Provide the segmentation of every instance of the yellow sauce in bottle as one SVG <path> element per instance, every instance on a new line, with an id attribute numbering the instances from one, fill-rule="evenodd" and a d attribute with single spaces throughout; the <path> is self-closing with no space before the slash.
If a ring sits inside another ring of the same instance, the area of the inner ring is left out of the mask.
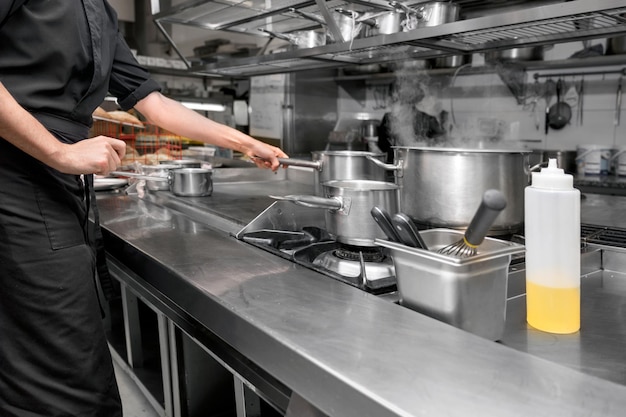
<path id="1" fill-rule="evenodd" d="M 552 333 L 565 334 L 577 332 L 580 328 L 580 287 L 568 288 L 549 287 L 536 284 L 529 280 L 526 281 L 527 301 L 527 322 L 533 327 L 539 330 Z"/>

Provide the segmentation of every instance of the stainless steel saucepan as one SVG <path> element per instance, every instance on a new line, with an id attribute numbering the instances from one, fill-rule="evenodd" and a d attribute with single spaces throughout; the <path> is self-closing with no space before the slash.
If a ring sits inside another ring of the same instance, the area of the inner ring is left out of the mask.
<path id="1" fill-rule="evenodd" d="M 158 182 L 165 182 L 169 185 L 169 189 L 174 195 L 187 197 L 196 196 L 210 196 L 213 190 L 212 175 L 212 171 L 208 169 L 198 168 L 177 168 L 168 171 L 167 177 L 161 176 L 154 176 L 122 171 L 112 171 L 110 175 L 140 179 L 147 182 L 151 181 Z"/>
<path id="2" fill-rule="evenodd" d="M 397 212 L 399 198 L 398 193 L 399 187 L 392 183 L 380 181 L 356 180 L 337 180 L 323 183 L 325 197 L 303 195 L 270 196 L 275 199 L 291 201 L 296 204 L 308 207 L 326 209 L 325 216 L 326 230 L 340 242 L 358 246 L 375 246 L 374 239 L 379 238 L 384 239 L 386 237 L 370 213 L 373 207 L 378 207 L 388 212 Z"/>
<path id="3" fill-rule="evenodd" d="M 279 158 L 279 162 L 283 165 L 287 165 L 313 168 L 315 172 L 314 182 L 316 195 L 323 196 L 322 184 L 328 181 L 337 180 L 347 180 L 351 179 L 360 180 L 366 180 L 385 181 L 387 175 L 385 168 L 381 167 L 370 161 L 373 159 L 383 162 L 386 154 L 361 151 L 316 151 L 312 153 L 312 161 L 294 159 L 290 158 Z"/>

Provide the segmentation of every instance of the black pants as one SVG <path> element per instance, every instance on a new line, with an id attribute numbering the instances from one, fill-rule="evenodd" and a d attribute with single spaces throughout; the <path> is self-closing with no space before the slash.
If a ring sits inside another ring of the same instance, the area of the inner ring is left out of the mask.
<path id="1" fill-rule="evenodd" d="M 0 138 L 0 417 L 117 417 L 122 415 L 120 399 L 103 327 L 94 279 L 95 271 L 95 255 L 86 233 L 87 221 L 84 188 L 78 176 L 60 174 L 29 157 Z"/>

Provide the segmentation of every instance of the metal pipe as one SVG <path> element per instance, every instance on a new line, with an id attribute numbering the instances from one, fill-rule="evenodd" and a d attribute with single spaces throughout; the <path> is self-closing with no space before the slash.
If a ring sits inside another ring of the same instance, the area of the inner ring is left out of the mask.
<path id="1" fill-rule="evenodd" d="M 602 71 L 591 71 L 587 72 L 583 71 L 576 72 L 558 73 L 549 73 L 543 74 L 535 73 L 534 76 L 535 79 L 541 78 L 545 78 L 554 77 L 554 78 L 576 76 L 596 75 L 617 74 L 621 74 L 622 76 L 626 76 L 626 67 L 620 70 Z"/>

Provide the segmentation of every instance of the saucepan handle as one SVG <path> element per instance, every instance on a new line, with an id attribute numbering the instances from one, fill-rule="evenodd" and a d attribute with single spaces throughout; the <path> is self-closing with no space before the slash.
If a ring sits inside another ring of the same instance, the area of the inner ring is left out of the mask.
<path id="1" fill-rule="evenodd" d="M 303 167 L 317 169 L 315 170 L 322 171 L 322 161 L 313 161 L 301 160 L 289 158 L 278 158 L 279 163 L 282 165 L 287 165 Z"/>
<path id="2" fill-rule="evenodd" d="M 292 195 L 280 196 L 270 195 L 271 198 L 278 200 L 289 201 L 302 206 L 314 208 L 318 208 L 336 210 L 341 210 L 343 207 L 343 203 L 341 199 L 337 197 L 333 198 L 327 198 L 309 195 Z"/>
<path id="3" fill-rule="evenodd" d="M 388 171 L 397 171 L 401 169 L 401 165 L 400 162 L 396 165 L 392 164 L 388 164 L 383 162 L 376 158 L 370 155 L 366 155 L 365 157 L 376 165 Z"/>
<path id="4" fill-rule="evenodd" d="M 121 171 L 112 171 L 108 174 L 115 176 L 121 176 L 126 177 L 135 178 L 148 181 L 165 181 L 165 182 L 169 181 L 168 177 L 156 176 L 152 176 L 141 174 L 129 172 Z"/>

